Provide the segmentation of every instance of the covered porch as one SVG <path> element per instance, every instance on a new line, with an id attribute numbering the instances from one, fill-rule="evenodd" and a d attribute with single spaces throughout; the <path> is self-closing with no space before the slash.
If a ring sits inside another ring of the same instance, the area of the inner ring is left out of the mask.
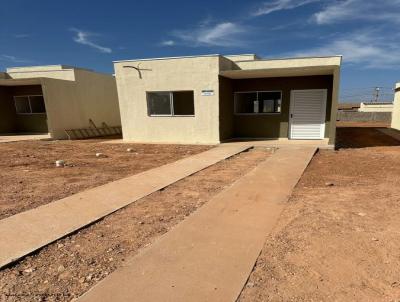
<path id="1" fill-rule="evenodd" d="M 263 61 L 240 62 L 238 67 L 245 67 L 250 69 L 227 70 L 220 72 L 219 82 L 220 90 L 220 138 L 222 142 L 250 140 L 273 141 L 280 144 L 301 143 L 310 140 L 323 145 L 334 145 L 339 71 L 338 66 L 323 66 L 307 67 L 291 66 L 266 68 L 271 64 L 271 60 Z"/>
<path id="2" fill-rule="evenodd" d="M 25 134 L 40 133 L 47 134 L 48 132 L 46 108 L 41 83 L 39 79 L 24 79 L 20 80 L 10 79 L 0 79 L 0 135 L 11 134 Z"/>

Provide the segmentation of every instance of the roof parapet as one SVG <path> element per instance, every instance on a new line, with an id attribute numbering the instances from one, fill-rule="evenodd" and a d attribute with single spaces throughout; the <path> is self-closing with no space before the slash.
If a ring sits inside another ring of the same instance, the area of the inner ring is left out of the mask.
<path id="1" fill-rule="evenodd" d="M 222 55 L 216 54 L 209 54 L 207 55 L 202 55 L 184 56 L 166 57 L 147 58 L 139 59 L 135 59 L 121 60 L 113 61 L 113 63 L 134 62 L 139 61 L 148 61 L 167 60 L 185 59 L 192 58 L 211 57 L 218 57 Z"/>
<path id="2" fill-rule="evenodd" d="M 16 72 L 20 73 L 27 72 L 49 72 L 54 71 L 71 70 L 75 69 L 92 71 L 89 69 L 81 68 L 65 65 L 44 65 L 42 66 L 31 66 L 13 67 L 7 68 L 7 73 L 12 73 Z"/>
<path id="3" fill-rule="evenodd" d="M 238 54 L 236 55 L 224 55 L 224 57 L 234 62 L 247 61 L 251 61 L 260 60 L 261 58 L 255 54 Z"/>
<path id="4" fill-rule="evenodd" d="M 253 69 L 263 69 L 286 68 L 299 68 L 303 67 L 326 66 L 340 66 L 341 64 L 342 56 L 330 56 L 328 57 L 307 57 L 295 58 L 273 59 L 264 59 L 253 61 L 244 61 L 236 62 L 237 66 L 242 70 Z"/>

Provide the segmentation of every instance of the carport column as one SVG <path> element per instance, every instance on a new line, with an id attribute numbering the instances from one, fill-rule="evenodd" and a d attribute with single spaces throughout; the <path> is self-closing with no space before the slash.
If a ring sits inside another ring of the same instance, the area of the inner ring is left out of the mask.
<path id="1" fill-rule="evenodd" d="M 42 92 L 43 97 L 45 105 L 46 113 L 47 124 L 48 132 L 49 133 L 51 138 L 53 138 L 52 127 L 52 122 L 50 117 L 48 108 L 50 107 L 49 104 L 49 102 L 47 96 L 47 89 L 46 80 L 42 78 L 41 77 L 40 81 Z"/>
<path id="2" fill-rule="evenodd" d="M 335 68 L 334 70 L 333 77 L 332 98 L 332 104 L 330 120 L 329 139 L 329 144 L 335 144 L 336 130 L 336 122 L 338 107 L 339 94 L 340 78 L 340 68 Z"/>

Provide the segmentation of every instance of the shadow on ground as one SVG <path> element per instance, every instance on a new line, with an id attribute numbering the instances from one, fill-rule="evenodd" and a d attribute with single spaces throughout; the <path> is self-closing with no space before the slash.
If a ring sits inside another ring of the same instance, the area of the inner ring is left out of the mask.
<path id="1" fill-rule="evenodd" d="M 370 127 L 338 126 L 336 136 L 336 144 L 335 149 L 356 148 L 376 147 L 383 146 L 400 146 L 400 142 L 394 138 L 379 131 L 378 129 L 383 127 Z"/>

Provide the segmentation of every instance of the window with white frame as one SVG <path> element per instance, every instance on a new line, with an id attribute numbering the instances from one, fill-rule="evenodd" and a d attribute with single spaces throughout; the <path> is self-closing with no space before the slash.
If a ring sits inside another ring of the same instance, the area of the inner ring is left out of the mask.
<path id="1" fill-rule="evenodd" d="M 24 96 L 14 96 L 14 102 L 17 115 L 18 114 L 42 114 L 46 113 L 45 105 L 43 96 L 41 95 L 28 95 Z"/>
<path id="2" fill-rule="evenodd" d="M 148 116 L 194 116 L 195 113 L 194 108 L 194 91 L 169 91 L 167 92 L 147 92 L 147 96 Z"/>
<path id="3" fill-rule="evenodd" d="M 235 92 L 234 98 L 234 102 L 235 114 L 266 114 L 281 113 L 282 91 L 256 91 L 254 92 Z"/>

